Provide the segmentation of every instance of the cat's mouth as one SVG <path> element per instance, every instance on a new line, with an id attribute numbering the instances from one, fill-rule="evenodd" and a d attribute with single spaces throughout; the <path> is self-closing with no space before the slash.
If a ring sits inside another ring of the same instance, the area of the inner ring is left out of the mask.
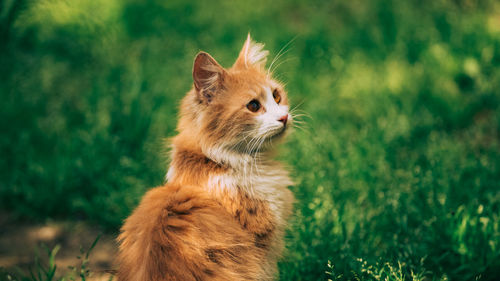
<path id="1" fill-rule="evenodd" d="M 276 134 L 271 135 L 269 139 L 275 139 L 280 137 L 284 135 L 288 127 L 289 126 L 285 125 L 280 129 L 275 133 Z"/>
<path id="2" fill-rule="evenodd" d="M 270 148 L 271 142 L 274 140 L 278 140 L 283 137 L 286 133 L 288 125 L 281 126 L 283 127 L 273 129 L 268 131 L 266 135 L 258 137 L 252 136 L 245 137 L 243 141 L 233 146 L 233 149 L 243 152 L 248 153 L 252 153 L 264 151 Z"/>

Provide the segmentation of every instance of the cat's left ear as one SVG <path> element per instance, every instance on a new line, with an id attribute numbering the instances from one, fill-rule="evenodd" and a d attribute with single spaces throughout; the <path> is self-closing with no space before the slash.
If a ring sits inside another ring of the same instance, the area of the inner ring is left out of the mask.
<path id="1" fill-rule="evenodd" d="M 226 73 L 223 67 L 219 65 L 215 59 L 206 52 L 201 52 L 196 55 L 193 67 L 193 77 L 195 89 L 199 96 L 200 100 L 207 102 L 207 103 L 211 101 L 216 92 L 223 87 L 223 82 L 225 74 Z"/>
<path id="2" fill-rule="evenodd" d="M 253 66 L 261 68 L 265 67 L 266 60 L 269 53 L 268 51 L 263 49 L 265 44 L 254 42 L 251 38 L 249 33 L 238 58 L 235 63 L 235 67 L 246 68 Z"/>

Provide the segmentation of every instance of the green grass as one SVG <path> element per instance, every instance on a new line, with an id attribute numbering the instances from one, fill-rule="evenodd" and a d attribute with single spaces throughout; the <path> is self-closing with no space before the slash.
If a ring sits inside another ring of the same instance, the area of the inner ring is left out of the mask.
<path id="1" fill-rule="evenodd" d="M 231 65 L 249 30 L 256 40 L 264 42 L 273 56 L 294 37 L 276 73 L 285 82 L 293 103 L 307 114 L 302 130 L 296 130 L 282 150 L 281 157 L 290 167 L 297 184 L 292 188 L 297 198 L 296 213 L 287 236 L 287 254 L 280 264 L 280 280 L 498 280 L 500 272 L 500 5 L 494 1 L 457 0 L 453 1 L 304 1 L 156 1 L 78 0 L 8 1 L 0 3 L 0 130 L 0 206 L 20 219 L 42 220 L 48 218 L 85 219 L 115 231 L 148 188 L 162 184 L 167 164 L 163 139 L 175 134 L 177 104 L 191 85 L 191 67 L 194 56 L 199 50 L 208 51 L 225 66 Z"/>
<path id="2" fill-rule="evenodd" d="M 61 274 L 57 264 L 56 263 L 56 255 L 60 249 L 60 245 L 56 245 L 54 248 L 50 249 L 45 245 L 41 245 L 46 255 L 40 255 L 37 248 L 35 255 L 34 263 L 30 268 L 28 273 L 18 268 L 16 273 L 9 272 L 0 267 L 0 280 L 3 281 L 77 281 L 75 280 L 86 281 L 92 274 L 92 273 L 89 267 L 89 258 L 90 254 L 96 245 L 100 237 L 98 235 L 87 250 L 80 246 L 80 255 L 77 256 L 79 263 L 75 266 L 70 266 L 64 274 Z M 108 281 L 112 281 L 113 276 L 111 276 Z"/>

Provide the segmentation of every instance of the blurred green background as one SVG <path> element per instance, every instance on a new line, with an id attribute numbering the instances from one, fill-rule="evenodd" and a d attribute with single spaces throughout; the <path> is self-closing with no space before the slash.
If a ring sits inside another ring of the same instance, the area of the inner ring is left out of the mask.
<path id="1" fill-rule="evenodd" d="M 249 31 L 256 41 L 265 43 L 272 56 L 295 37 L 278 63 L 277 77 L 286 83 L 292 102 L 305 112 L 304 122 L 282 149 L 281 158 L 288 164 L 297 183 L 292 189 L 297 197 L 296 213 L 287 236 L 287 252 L 280 265 L 280 280 L 386 280 L 500 280 L 500 3 L 496 1 L 461 0 L 355 1 L 256 0 L 242 1 L 20 0 L 2 0 L 0 6 L 0 208 L 20 221 L 42 221 L 48 219 L 85 220 L 115 232 L 147 189 L 163 183 L 168 161 L 163 139 L 174 135 L 179 101 L 191 86 L 191 69 L 194 56 L 200 50 L 208 51 L 224 66 L 232 65 Z"/>

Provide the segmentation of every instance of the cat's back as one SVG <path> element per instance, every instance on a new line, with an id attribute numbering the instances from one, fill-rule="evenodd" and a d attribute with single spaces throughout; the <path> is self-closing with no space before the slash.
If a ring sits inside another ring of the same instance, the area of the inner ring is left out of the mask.
<path id="1" fill-rule="evenodd" d="M 186 186 L 167 185 L 150 190 L 143 198 L 140 204 L 123 226 L 119 238 L 120 244 L 118 280 L 123 281 L 160 280 L 255 280 L 259 272 L 259 263 L 262 253 L 254 247 L 253 236 L 246 232 L 223 207 L 215 201 L 201 188 Z"/>

